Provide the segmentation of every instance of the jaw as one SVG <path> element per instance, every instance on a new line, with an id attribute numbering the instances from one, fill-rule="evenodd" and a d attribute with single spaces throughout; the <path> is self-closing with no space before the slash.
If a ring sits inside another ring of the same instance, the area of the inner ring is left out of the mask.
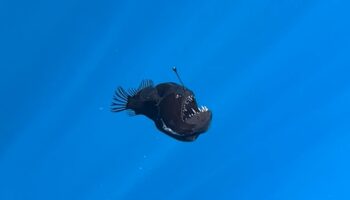
<path id="1" fill-rule="evenodd" d="M 194 125 L 195 128 L 200 129 L 203 127 L 208 127 L 211 119 L 211 111 L 205 106 L 198 106 L 194 96 L 192 95 L 188 95 L 190 96 L 185 97 L 182 104 L 181 109 L 181 118 L 182 122 L 190 125 Z"/>
<path id="2" fill-rule="evenodd" d="M 192 95 L 188 95 L 184 100 L 181 107 L 181 120 L 183 124 L 187 124 L 183 127 L 191 127 L 188 131 L 192 133 L 193 134 L 199 134 L 204 132 L 208 130 L 212 118 L 212 114 L 210 110 L 205 106 L 198 106 L 195 97 Z"/>
<path id="3" fill-rule="evenodd" d="M 210 125 L 210 124 L 212 117 L 212 112 L 208 110 L 208 111 L 198 114 L 191 118 L 187 120 L 186 121 L 187 124 L 189 124 L 193 125 L 192 132 L 196 134 L 199 134 L 207 131 Z"/>
<path id="4" fill-rule="evenodd" d="M 209 127 L 211 119 L 211 111 L 205 106 L 198 106 L 192 92 L 187 95 L 180 98 L 175 95 L 171 95 L 164 98 L 159 105 L 160 107 L 160 117 L 156 122 L 158 129 L 171 136 L 179 140 L 186 141 L 192 141 L 196 139 L 198 135 L 206 131 Z"/>

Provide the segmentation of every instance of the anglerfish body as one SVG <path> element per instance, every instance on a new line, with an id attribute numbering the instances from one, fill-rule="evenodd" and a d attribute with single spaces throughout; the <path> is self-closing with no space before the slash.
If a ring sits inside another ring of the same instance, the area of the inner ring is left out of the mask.
<path id="1" fill-rule="evenodd" d="M 183 85 L 171 82 L 162 83 L 155 86 L 151 80 L 142 81 L 138 89 L 132 89 L 126 90 L 121 87 L 118 87 L 113 98 L 111 108 L 112 112 L 119 112 L 125 110 L 131 110 L 136 115 L 144 115 L 153 121 L 158 129 L 164 133 L 180 141 L 193 141 L 201 134 L 207 131 L 211 122 L 212 116 L 212 112 L 205 106 L 198 106 L 195 97 L 194 93 Z"/>

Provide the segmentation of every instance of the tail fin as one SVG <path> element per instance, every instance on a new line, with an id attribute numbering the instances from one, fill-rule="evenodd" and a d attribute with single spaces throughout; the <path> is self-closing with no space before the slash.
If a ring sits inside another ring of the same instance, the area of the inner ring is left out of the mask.
<path id="1" fill-rule="evenodd" d="M 111 106 L 111 111 L 114 112 L 118 112 L 122 111 L 127 110 L 126 105 L 127 107 L 128 99 L 130 96 L 130 94 L 121 87 L 119 87 L 115 90 L 115 94 L 114 94 Z"/>
<path id="2" fill-rule="evenodd" d="M 127 106 L 128 103 L 131 97 L 135 96 L 138 92 L 145 88 L 154 86 L 153 85 L 153 81 L 151 80 L 143 80 L 137 89 L 132 88 L 127 90 L 127 91 L 121 87 L 119 87 L 115 90 L 115 94 L 114 94 L 111 106 L 111 111 L 114 112 L 120 112 L 129 109 Z"/>

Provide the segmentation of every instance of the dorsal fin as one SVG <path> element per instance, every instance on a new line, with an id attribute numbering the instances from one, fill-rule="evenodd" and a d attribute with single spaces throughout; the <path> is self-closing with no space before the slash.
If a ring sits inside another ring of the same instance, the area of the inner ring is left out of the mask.
<path id="1" fill-rule="evenodd" d="M 142 80 L 138 89 L 136 90 L 139 91 L 143 89 L 149 87 L 153 87 L 153 85 L 154 85 L 152 80 Z"/>

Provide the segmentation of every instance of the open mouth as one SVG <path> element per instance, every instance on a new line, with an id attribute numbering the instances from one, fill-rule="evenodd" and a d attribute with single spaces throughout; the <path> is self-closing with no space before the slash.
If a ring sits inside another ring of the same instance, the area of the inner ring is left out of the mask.
<path id="1" fill-rule="evenodd" d="M 181 112 L 182 116 L 182 120 L 185 121 L 189 119 L 197 117 L 198 119 L 201 114 L 209 111 L 209 110 L 206 106 L 202 106 L 198 107 L 195 99 L 194 96 L 190 95 L 191 96 L 187 96 L 182 105 L 182 109 Z"/>

